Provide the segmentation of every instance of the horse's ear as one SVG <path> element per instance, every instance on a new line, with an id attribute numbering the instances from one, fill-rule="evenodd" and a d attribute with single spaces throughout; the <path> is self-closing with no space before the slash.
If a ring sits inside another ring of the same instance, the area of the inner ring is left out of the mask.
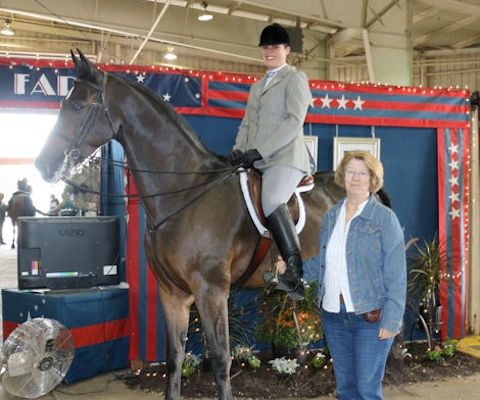
<path id="1" fill-rule="evenodd" d="M 70 50 L 70 55 L 71 53 L 72 60 L 74 64 L 75 68 L 77 71 L 78 73 L 79 67 L 79 62 L 77 58 L 72 50 Z"/>
<path id="2" fill-rule="evenodd" d="M 86 58 L 82 51 L 77 48 L 77 51 L 79 55 L 80 59 L 76 58 L 72 52 L 72 58 L 75 65 L 78 77 L 82 79 L 86 79 L 100 83 L 102 78 L 101 72 L 97 69 L 93 63 Z"/>

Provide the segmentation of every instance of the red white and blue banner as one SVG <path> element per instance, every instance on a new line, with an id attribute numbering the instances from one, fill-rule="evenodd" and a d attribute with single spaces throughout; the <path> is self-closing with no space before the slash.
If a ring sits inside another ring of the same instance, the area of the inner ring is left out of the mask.
<path id="1" fill-rule="evenodd" d="M 439 237 L 449 255 L 449 261 L 444 267 L 445 278 L 441 282 L 440 300 L 443 306 L 443 337 L 462 337 L 465 332 L 465 314 L 467 271 L 468 173 L 469 111 L 469 91 L 460 89 L 407 87 L 355 84 L 311 80 L 310 85 L 314 99 L 307 115 L 307 122 L 326 124 L 433 128 L 437 129 L 439 208 Z M 255 76 L 153 66 L 122 66 L 100 65 L 100 69 L 122 75 L 150 88 L 182 114 L 242 119 L 251 85 L 261 77 Z M 130 286 L 130 360 L 164 360 L 164 327 L 157 285 L 147 263 L 143 248 L 144 216 L 142 206 L 134 201 L 128 203 L 127 279 Z M 75 75 L 72 63 L 55 61 L 14 60 L 0 58 L 0 109 L 59 109 L 61 100 L 71 87 Z M 130 179 L 127 190 L 131 193 L 136 192 Z"/>
<path id="2" fill-rule="evenodd" d="M 418 88 L 377 85 L 349 84 L 330 81 L 313 81 L 309 82 L 312 90 L 313 102 L 308 113 L 307 122 L 318 123 L 356 125 L 449 128 L 465 128 L 469 120 L 469 91 L 459 89 L 446 89 Z M 251 84 L 257 81 L 260 77 L 216 72 L 203 72 L 163 67 L 132 67 L 100 65 L 100 69 L 109 71 L 124 76 L 148 87 L 169 103 L 180 113 L 224 117 L 239 118 L 243 116 Z M 72 85 L 75 75 L 70 62 L 24 61 L 20 60 L 0 59 L 0 108 L 23 108 L 56 109 Z"/>
<path id="3" fill-rule="evenodd" d="M 441 128 L 437 130 L 439 209 L 439 241 L 442 258 L 442 270 L 440 284 L 440 304 L 442 304 L 442 338 L 460 338 L 466 335 L 466 310 L 468 262 L 468 236 L 469 166 L 469 129 Z"/>

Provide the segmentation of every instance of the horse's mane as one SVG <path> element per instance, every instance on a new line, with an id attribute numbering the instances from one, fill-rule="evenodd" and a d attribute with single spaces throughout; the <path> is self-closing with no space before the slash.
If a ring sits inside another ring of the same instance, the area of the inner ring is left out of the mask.
<path id="1" fill-rule="evenodd" d="M 177 127 L 178 131 L 182 134 L 197 147 L 201 150 L 216 156 L 213 152 L 209 151 L 199 138 L 197 134 L 186 120 L 178 113 L 173 108 L 173 107 L 162 99 L 154 92 L 148 88 L 136 82 L 124 77 L 117 75 L 109 75 L 120 81 L 142 97 L 158 112 L 164 115 Z"/>

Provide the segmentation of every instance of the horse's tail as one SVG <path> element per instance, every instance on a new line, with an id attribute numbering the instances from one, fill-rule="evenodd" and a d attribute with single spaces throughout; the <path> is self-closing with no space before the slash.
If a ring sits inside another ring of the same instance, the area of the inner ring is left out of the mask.
<path id="1" fill-rule="evenodd" d="M 382 203 L 384 205 L 389 208 L 392 208 L 390 198 L 387 193 L 382 187 L 376 194 Z"/>

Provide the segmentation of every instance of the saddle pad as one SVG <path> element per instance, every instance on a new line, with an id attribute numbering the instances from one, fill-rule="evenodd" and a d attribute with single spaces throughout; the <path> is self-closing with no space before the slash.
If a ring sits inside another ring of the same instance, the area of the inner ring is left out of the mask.
<path id="1" fill-rule="evenodd" d="M 263 225 L 258 216 L 255 210 L 248 188 L 248 175 L 246 170 L 244 170 L 239 172 L 241 189 L 250 215 L 260 235 L 268 237 L 270 236 L 267 228 Z M 299 210 L 299 217 L 298 221 L 296 225 L 296 232 L 300 233 L 305 225 L 306 219 L 305 205 L 301 196 L 300 193 L 310 190 L 314 187 L 312 182 L 311 186 L 302 186 L 294 191 L 297 198 Z"/>

